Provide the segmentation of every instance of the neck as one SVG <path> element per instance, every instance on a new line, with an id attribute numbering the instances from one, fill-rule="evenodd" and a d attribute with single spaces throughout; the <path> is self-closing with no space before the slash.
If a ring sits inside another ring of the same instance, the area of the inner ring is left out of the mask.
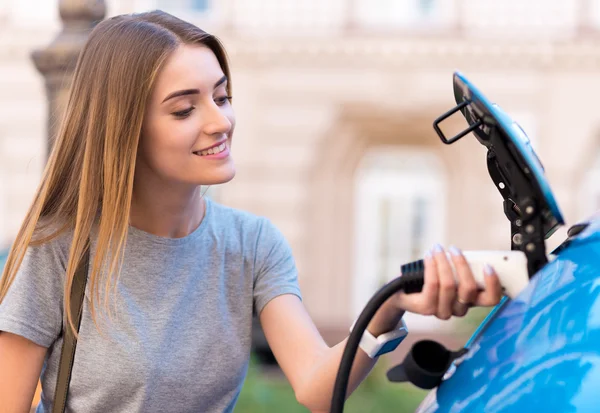
<path id="1" fill-rule="evenodd" d="M 134 185 L 130 217 L 130 225 L 134 227 L 157 236 L 172 238 L 182 238 L 193 232 L 201 224 L 205 211 L 205 205 L 200 186 L 185 189 L 163 188 L 159 190 L 150 190 L 142 185 Z"/>

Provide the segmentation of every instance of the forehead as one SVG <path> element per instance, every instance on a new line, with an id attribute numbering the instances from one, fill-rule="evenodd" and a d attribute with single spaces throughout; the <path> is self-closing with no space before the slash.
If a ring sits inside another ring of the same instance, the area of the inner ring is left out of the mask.
<path id="1" fill-rule="evenodd" d="M 224 74 L 214 53 L 208 47 L 200 45 L 180 45 L 166 61 L 156 80 L 155 91 L 160 94 L 169 93 L 175 90 L 181 89 L 198 88 L 202 90 L 212 90 L 214 83 L 220 79 Z"/>

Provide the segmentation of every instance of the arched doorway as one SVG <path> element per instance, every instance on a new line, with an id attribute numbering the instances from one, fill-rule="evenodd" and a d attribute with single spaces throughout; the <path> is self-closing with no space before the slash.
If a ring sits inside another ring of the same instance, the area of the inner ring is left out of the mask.
<path id="1" fill-rule="evenodd" d="M 479 165 L 471 154 L 482 146 L 473 140 L 466 140 L 450 147 L 441 144 L 431 125 L 432 120 L 446 107 L 406 111 L 385 110 L 379 107 L 346 105 L 324 138 L 309 181 L 311 190 L 306 215 L 308 235 L 305 252 L 307 259 L 301 261 L 302 285 L 305 304 L 325 336 L 331 334 L 336 340 L 345 335 L 364 297 L 357 292 L 363 282 L 365 294 L 374 292 L 378 283 L 370 284 L 371 275 L 357 276 L 358 267 L 367 267 L 374 253 L 370 252 L 359 258 L 356 253 L 359 239 L 373 237 L 367 226 L 376 222 L 358 211 L 371 195 L 357 194 L 361 173 L 371 170 L 387 170 L 383 177 L 372 171 L 367 179 L 388 182 L 379 186 L 399 191 L 408 190 L 409 186 L 398 182 L 418 182 L 412 187 L 416 195 L 412 209 L 388 218 L 400 223 L 389 225 L 406 234 L 417 230 L 423 203 L 437 205 L 436 211 L 425 215 L 434 217 L 423 222 L 438 230 L 404 248 L 413 252 L 409 254 L 399 253 L 389 259 L 390 277 L 397 275 L 405 256 L 415 257 L 437 242 L 446 243 L 452 233 L 452 242 L 462 245 L 461 240 L 468 239 L 471 224 L 463 222 L 465 206 L 478 197 L 473 191 L 485 177 L 485 165 Z M 464 127 L 455 117 L 446 121 L 447 133 L 456 133 Z M 399 212 L 404 204 L 401 200 L 393 205 L 391 200 L 383 202 L 382 208 Z M 404 221 L 411 211 L 417 211 L 412 231 Z M 430 195 L 419 198 L 423 188 L 442 188 L 426 192 Z M 393 242 L 400 242 L 415 238 L 413 233 Z M 367 220 L 360 231 L 359 219 Z M 439 199 L 444 201 L 432 201 L 432 192 Z M 458 217 L 450 221 L 443 216 Z M 465 183 L 464 176 L 470 178 Z M 374 207 L 367 205 L 366 210 Z"/>

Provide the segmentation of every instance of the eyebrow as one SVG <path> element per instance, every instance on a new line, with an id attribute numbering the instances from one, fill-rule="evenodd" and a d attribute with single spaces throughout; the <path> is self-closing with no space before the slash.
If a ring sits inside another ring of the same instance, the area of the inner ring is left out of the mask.
<path id="1" fill-rule="evenodd" d="M 163 103 L 173 98 L 188 95 L 197 94 L 201 93 L 199 89 L 187 89 L 183 90 L 179 90 L 171 93 L 160 103 Z M 214 84 L 213 88 L 215 89 L 228 80 L 226 75 L 224 75 Z"/>

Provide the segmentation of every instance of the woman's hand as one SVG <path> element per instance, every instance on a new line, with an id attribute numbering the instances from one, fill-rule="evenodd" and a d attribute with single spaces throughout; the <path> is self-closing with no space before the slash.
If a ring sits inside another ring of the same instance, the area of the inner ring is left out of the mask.
<path id="1" fill-rule="evenodd" d="M 425 266 L 424 285 L 421 293 L 407 294 L 400 292 L 391 298 L 395 306 L 402 310 L 425 315 L 434 315 L 438 318 L 445 320 L 449 319 L 452 315 L 461 317 L 465 315 L 471 306 L 493 306 L 499 303 L 502 297 L 501 287 L 497 276 L 491 266 L 486 266 L 485 277 L 485 290 L 480 290 L 477 286 L 472 273 L 465 258 L 460 250 L 454 247 L 449 248 L 453 264 L 457 271 L 458 282 L 455 281 L 450 264 L 444 251 L 440 245 L 436 245 L 431 252 L 427 253 L 425 257 Z"/>

